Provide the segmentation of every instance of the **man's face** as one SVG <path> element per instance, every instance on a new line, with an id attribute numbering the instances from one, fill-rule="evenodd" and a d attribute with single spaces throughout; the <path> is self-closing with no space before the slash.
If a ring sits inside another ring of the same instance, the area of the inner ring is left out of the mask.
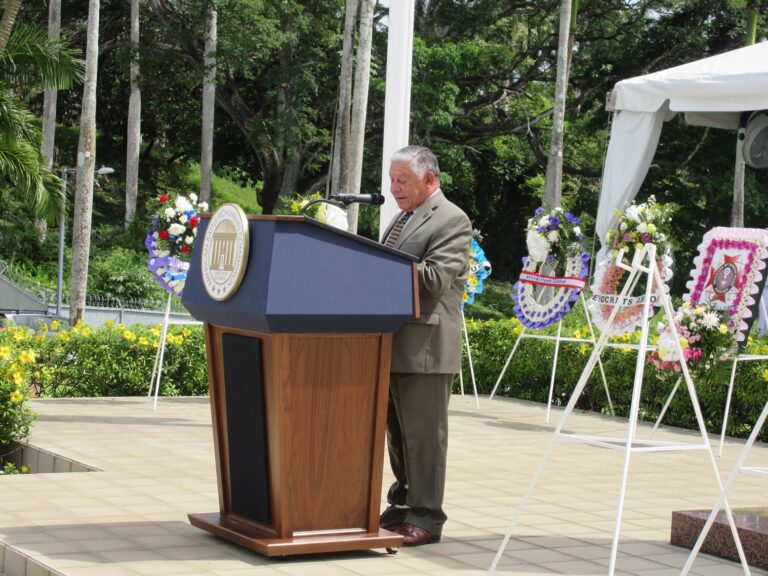
<path id="1" fill-rule="evenodd" d="M 411 169 L 408 163 L 404 162 L 392 162 L 389 171 L 390 179 L 390 190 L 399 208 L 406 212 L 414 210 L 424 202 L 439 185 L 439 183 L 433 172 L 428 171 L 420 180 L 417 176 Z"/>

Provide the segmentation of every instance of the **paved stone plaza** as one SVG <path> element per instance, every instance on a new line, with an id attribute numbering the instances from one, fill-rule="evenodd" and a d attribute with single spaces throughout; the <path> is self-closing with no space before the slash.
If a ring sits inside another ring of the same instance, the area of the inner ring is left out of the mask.
<path id="1" fill-rule="evenodd" d="M 480 399 L 479 410 L 471 396 L 455 396 L 451 402 L 451 423 L 446 508 L 449 518 L 441 543 L 405 549 L 391 556 L 383 550 L 283 558 L 264 558 L 189 525 L 186 514 L 219 510 L 208 398 L 161 398 L 155 410 L 149 398 L 34 400 L 31 406 L 40 414 L 30 441 L 37 447 L 99 469 L 94 472 L 53 473 L 10 476 L 0 478 L 0 564 L 6 576 L 154 576 L 173 575 L 236 576 L 320 576 L 387 575 L 480 576 L 487 571 L 561 414 L 554 410 L 549 424 L 545 423 L 545 406 L 520 401 Z M 564 574 L 583 576 L 607 574 L 624 453 L 567 441 L 557 442 L 495 574 L 529 576 Z M 719 494 L 709 459 L 704 450 L 632 455 L 616 575 L 663 576 L 679 574 L 689 551 L 669 545 L 671 513 L 676 510 L 708 509 Z M 566 424 L 567 431 L 620 437 L 626 434 L 626 420 L 591 414 L 574 414 Z M 740 475 L 730 497 L 733 507 L 768 506 L 766 480 Z M 740 564 L 702 554 L 691 572 L 697 576 L 726 576 L 742 574 Z M 742 442 L 730 439 L 717 463 L 725 477 L 739 452 Z M 695 433 L 667 428 L 657 433 L 657 439 L 696 440 Z M 764 465 L 768 459 L 768 447 L 756 445 L 749 460 Z M 385 464 L 384 489 L 392 479 Z M 639 436 L 647 435 L 651 427 L 643 425 Z"/>

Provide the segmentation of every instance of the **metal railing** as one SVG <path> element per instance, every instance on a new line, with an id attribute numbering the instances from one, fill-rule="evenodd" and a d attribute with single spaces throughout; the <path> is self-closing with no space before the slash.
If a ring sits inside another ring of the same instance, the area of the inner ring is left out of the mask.
<path id="1" fill-rule="evenodd" d="M 109 295 L 103 295 L 88 293 L 86 297 L 84 319 L 87 324 L 96 326 L 101 325 L 107 320 L 125 324 L 162 322 L 167 296 L 153 299 L 122 298 Z M 56 291 L 48 287 L 27 278 L 15 271 L 6 261 L 0 260 L 0 276 L 8 280 L 37 300 L 47 309 L 49 315 L 55 315 L 56 307 Z M 173 298 L 170 318 L 177 323 L 194 322 L 178 298 Z M 68 317 L 69 311 L 69 294 L 65 291 L 62 295 L 62 303 L 61 316 Z M 0 302 L 0 309 L 4 308 Z"/>
<path id="2" fill-rule="evenodd" d="M 27 278 L 17 272 L 13 266 L 3 260 L 0 260 L 0 277 L 4 277 L 8 281 L 9 281 L 20 289 L 25 291 L 28 295 L 37 300 L 42 304 L 46 305 L 53 301 L 55 296 L 55 290 Z"/>

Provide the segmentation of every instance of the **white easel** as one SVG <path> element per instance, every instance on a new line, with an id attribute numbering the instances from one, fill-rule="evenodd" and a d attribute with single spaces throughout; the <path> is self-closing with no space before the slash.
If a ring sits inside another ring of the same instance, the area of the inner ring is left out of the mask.
<path id="1" fill-rule="evenodd" d="M 617 261 L 629 274 L 619 301 L 624 299 L 641 274 L 646 274 L 646 287 L 641 322 L 641 339 L 639 344 L 627 434 L 626 438 L 615 438 L 581 435 L 562 432 L 564 426 L 593 371 L 602 351 L 606 347 L 609 329 L 602 332 L 584 369 L 550 441 L 543 454 L 520 504 L 517 509 L 488 572 L 488 576 L 493 574 L 505 550 L 513 531 L 542 472 L 545 463 L 556 441 L 562 438 L 608 448 L 624 451 L 624 463 L 609 565 L 609 576 L 614 576 L 630 459 L 633 452 L 647 452 L 693 450 L 706 450 L 719 488 L 722 492 L 723 487 L 696 394 L 685 360 L 681 361 L 683 374 L 696 416 L 701 436 L 701 443 L 687 443 L 647 440 L 639 441 L 636 436 L 644 370 L 648 348 L 649 314 L 654 278 L 659 288 L 664 285 L 656 264 L 656 245 L 646 244 L 642 250 L 635 252 L 631 267 L 621 263 L 624 251 L 619 254 Z M 727 498 L 721 497 L 744 571 L 748 574 L 747 563 Z M 674 314 L 668 294 L 660 288 L 659 295 L 667 320 L 672 328 L 679 355 L 683 359 L 683 354 L 673 320 Z M 611 327 L 619 307 L 615 305 L 606 324 Z"/>
<path id="2" fill-rule="evenodd" d="M 160 386 L 166 339 L 171 303 L 172 295 L 169 291 L 162 326 L 160 340 L 153 367 L 148 396 L 152 397 L 153 384 L 154 386 L 154 397 L 153 408 L 156 410 Z"/>
<path id="3" fill-rule="evenodd" d="M 764 407 L 756 422 L 750 435 L 733 467 L 721 492 L 696 541 L 682 570 L 681 576 L 686 576 L 697 556 L 716 517 L 724 503 L 727 507 L 727 494 L 739 473 L 760 477 L 768 477 L 768 467 L 745 467 L 744 465 L 750 450 L 763 427 L 768 416 L 768 401 Z M 750 572 L 746 560 L 741 560 L 745 575 L 749 576 Z M 738 549 L 741 549 L 741 543 L 737 535 L 734 537 Z"/>
<path id="4" fill-rule="evenodd" d="M 469 365 L 472 384 L 477 408 L 480 409 L 478 394 L 471 353 L 466 322 L 463 310 L 463 307 L 461 311 L 462 319 L 462 327 L 464 338 L 464 344 L 466 348 Z M 463 374 L 460 367 L 459 373 L 461 392 L 461 396 L 464 397 L 464 387 Z"/>
<path id="5" fill-rule="evenodd" d="M 719 455 L 722 455 L 723 447 L 731 401 L 733 388 L 736 372 L 738 362 L 757 361 L 768 359 L 768 355 L 740 354 L 734 357 L 729 383 L 728 390 L 724 412 L 722 429 L 720 439 Z M 763 317 L 767 317 L 765 303 L 760 297 L 759 306 Z"/>
<path id="6" fill-rule="evenodd" d="M 583 293 L 581 291 L 580 295 L 582 306 L 589 329 L 590 338 L 561 337 L 561 333 L 563 320 L 561 319 L 558 324 L 557 336 L 541 334 L 527 334 L 525 325 L 518 336 L 495 384 L 488 399 L 493 399 L 496 391 L 501 382 L 512 359 L 522 339 L 527 338 L 555 341 L 555 348 L 550 383 L 546 416 L 546 422 L 549 423 L 557 367 L 560 342 L 577 342 L 588 343 L 595 347 L 596 341 L 590 316 Z M 600 356 L 597 360 L 609 406 L 611 415 L 614 415 L 614 410 L 603 367 Z"/>
<path id="7" fill-rule="evenodd" d="M 722 456 L 723 448 L 727 425 L 728 417 L 738 362 L 759 361 L 768 359 L 768 355 L 744 354 L 738 354 L 733 357 L 726 401 L 723 418 L 718 455 Z M 653 428 L 652 433 L 656 431 L 662 420 L 677 391 L 682 380 L 682 376 L 677 381 L 662 409 Z M 766 315 L 765 303 L 760 299 L 760 309 L 763 315 Z"/>

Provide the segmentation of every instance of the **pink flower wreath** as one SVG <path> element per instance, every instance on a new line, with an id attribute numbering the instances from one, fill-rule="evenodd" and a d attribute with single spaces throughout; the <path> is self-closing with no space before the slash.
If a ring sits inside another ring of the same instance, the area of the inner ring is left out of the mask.
<path id="1" fill-rule="evenodd" d="M 754 319 L 758 301 L 753 297 L 759 294 L 765 281 L 764 272 L 768 255 L 768 231 L 760 229 L 716 227 L 707 232 L 698 248 L 699 253 L 694 262 L 694 268 L 691 274 L 692 278 L 686 285 L 690 293 L 682 297 L 694 307 L 706 303 L 712 303 L 719 309 L 728 311 L 730 331 L 735 334 L 738 343 L 744 342 Z"/>

